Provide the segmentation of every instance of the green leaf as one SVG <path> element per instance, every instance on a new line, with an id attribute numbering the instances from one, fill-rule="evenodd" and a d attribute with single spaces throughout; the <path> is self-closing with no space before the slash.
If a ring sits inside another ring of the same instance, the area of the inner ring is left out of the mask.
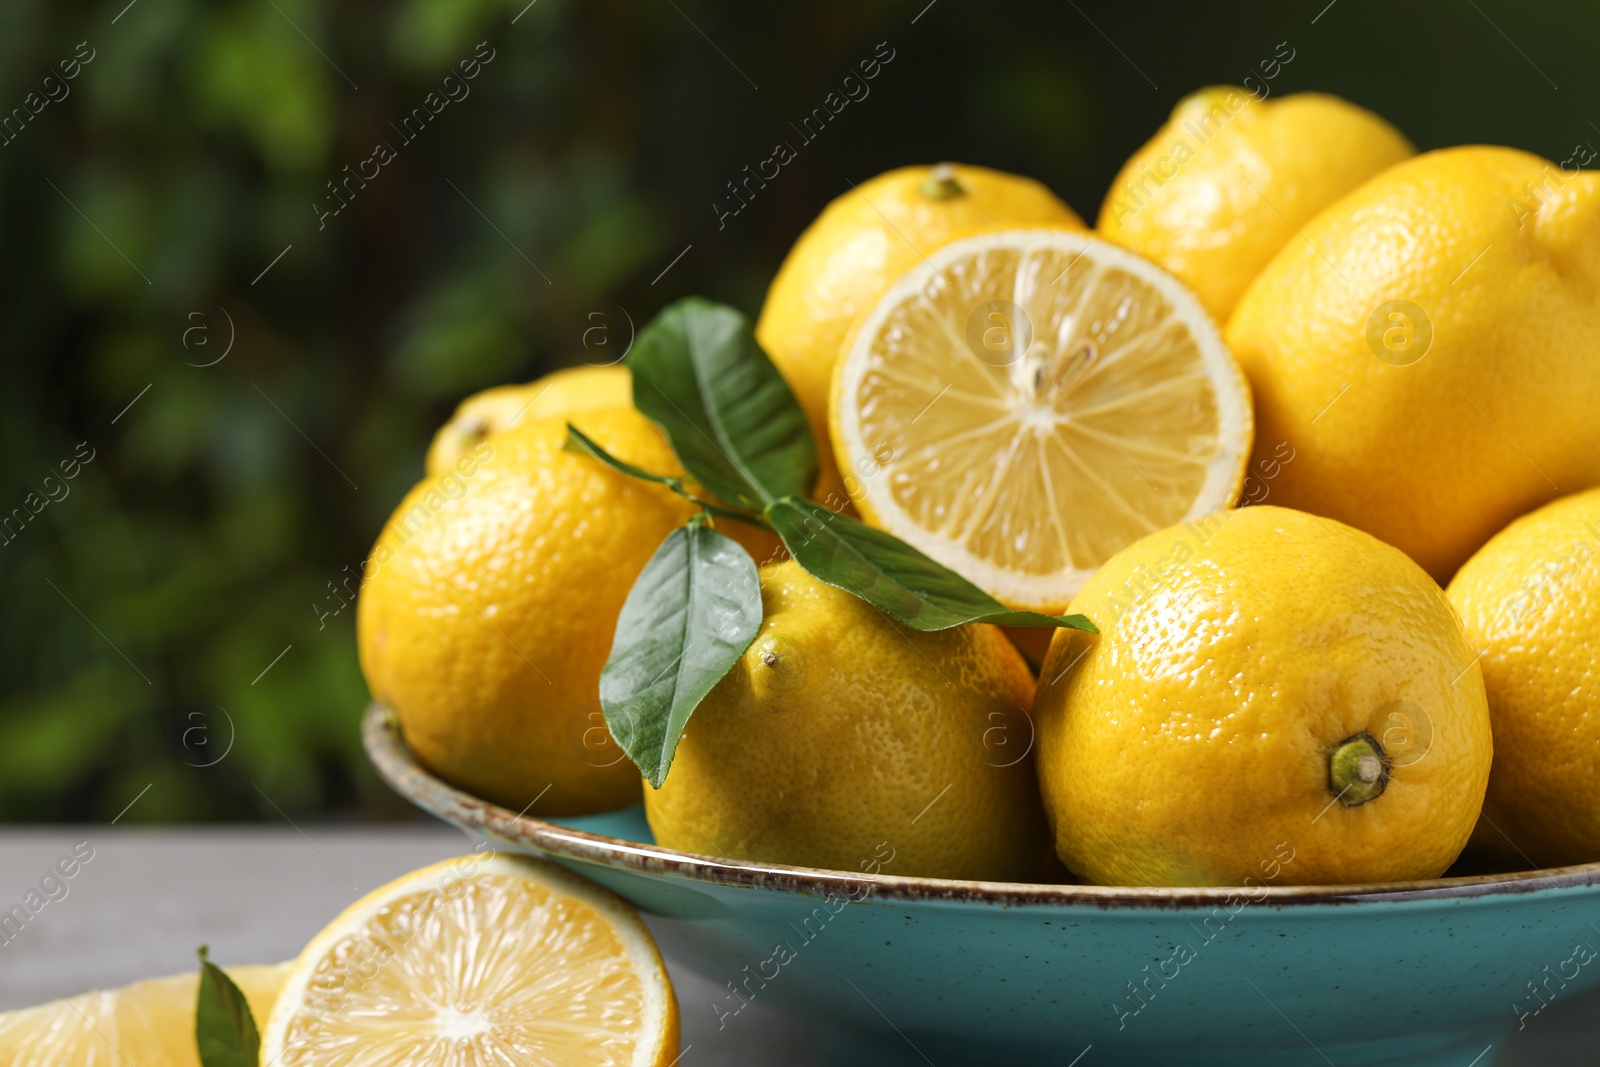
<path id="1" fill-rule="evenodd" d="M 774 502 L 764 514 L 797 562 L 814 577 L 862 598 L 900 622 L 918 631 L 936 631 L 978 621 L 1003 625 L 1064 627 L 1099 632 L 1085 615 L 1055 616 L 1035 612 L 1010 610 L 964 578 L 891 535 L 868 526 L 810 500 L 789 498 Z"/>
<path id="2" fill-rule="evenodd" d="M 580 454 L 596 460 L 625 475 L 666 486 L 679 495 L 699 505 L 711 513 L 753 524 L 760 524 L 762 520 L 756 515 L 724 507 L 699 497 L 692 493 L 682 478 L 652 473 L 612 455 L 568 422 L 564 451 Z"/>
<path id="3" fill-rule="evenodd" d="M 755 562 L 740 545 L 697 521 L 668 535 L 632 587 L 620 614 L 611 651 L 600 678 L 600 699 L 609 731 L 651 784 L 659 789 L 667 774 L 683 729 L 696 706 L 737 661 L 758 634 L 762 618 L 759 577 Z"/>
<path id="4" fill-rule="evenodd" d="M 756 341 L 748 320 L 736 310 L 698 298 L 687 298 L 668 307 L 640 332 L 627 361 L 632 372 L 634 405 L 663 429 L 688 473 L 714 496 L 730 504 L 756 510 L 782 497 L 806 495 L 817 473 L 817 454 L 807 421 L 788 386 Z"/>
<path id="5" fill-rule="evenodd" d="M 201 946 L 198 952 L 201 969 L 196 1011 L 196 1039 L 201 1067 L 259 1067 L 259 1034 L 246 998 L 224 971 L 209 961 L 206 946 Z"/>

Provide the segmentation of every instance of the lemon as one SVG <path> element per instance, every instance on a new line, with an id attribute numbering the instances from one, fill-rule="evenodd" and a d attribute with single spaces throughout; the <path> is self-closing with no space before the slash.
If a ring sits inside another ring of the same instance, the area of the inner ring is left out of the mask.
<path id="1" fill-rule="evenodd" d="M 1288 243 L 1242 297 L 1226 333 L 1256 392 L 1257 458 L 1288 448 L 1296 456 L 1266 488 L 1272 502 L 1329 516 L 1356 526 L 1406 551 L 1442 583 L 1482 544 L 1513 519 L 1562 494 L 1600 485 L 1600 310 L 1600 174 L 1564 172 L 1536 156 L 1504 148 L 1470 147 L 1428 153 L 1391 168 L 1329 208 L 1304 228 L 1305 239 Z"/>
<path id="2" fill-rule="evenodd" d="M 665 1067 L 678 1057 L 678 1006 L 653 939 L 631 907 L 608 892 L 548 862 L 500 855 L 471 855 L 418 870 L 374 891 L 347 909 L 310 942 L 295 963 L 262 1035 L 261 1062 L 279 1067 L 427 1067 L 463 1064 L 581 1064 L 596 1067 Z"/>
<path id="3" fill-rule="evenodd" d="M 497 386 L 474 395 L 461 402 L 451 419 L 436 433 L 427 453 L 426 473 L 441 474 L 457 464 L 482 441 L 526 420 L 565 417 L 573 413 L 603 408 L 632 406 L 631 374 L 623 364 L 599 367 L 589 366 L 561 369 L 527 384 Z"/>
<path id="4" fill-rule="evenodd" d="M 1317 93 L 1292 94 L 1276 100 L 1261 99 L 1244 88 L 1223 86 L 1199 90 L 1178 103 L 1167 123 L 1122 167 L 1102 206 L 1096 228 L 1109 238 L 1156 261 L 1189 285 L 1219 322 L 1225 322 L 1246 286 L 1315 214 L 1374 175 L 1414 153 L 1411 143 L 1381 117 L 1336 97 Z"/>
<path id="5" fill-rule="evenodd" d="M 696 509 L 664 488 L 629 478 L 590 458 L 564 451 L 566 418 L 528 421 L 486 440 L 467 456 L 472 463 L 424 480 L 403 500 L 381 533 L 367 566 L 357 610 L 360 659 L 372 694 L 395 711 L 408 745 L 428 768 L 457 786 L 515 809 L 563 815 L 600 811 L 638 803 L 639 776 L 606 729 L 598 700 L 599 673 L 608 655 L 616 620 L 633 581 L 664 538 Z M 662 433 L 632 409 L 613 408 L 572 414 L 572 422 L 614 455 L 654 472 L 681 473 Z"/>
<path id="6" fill-rule="evenodd" d="M 1004 880 L 1028 880 L 1039 871 L 1048 849 L 1031 759 L 1031 676 L 1017 651 L 995 627 L 978 624 L 930 634 L 904 630 L 863 600 L 810 577 L 792 560 L 762 569 L 763 626 L 748 651 L 698 706 L 688 724 L 663 787 L 645 790 L 646 813 L 657 842 L 669 848 L 723 857 L 873 873 Z"/>
<path id="7" fill-rule="evenodd" d="M 1447 594 L 1463 618 L 1469 642 L 1481 657 L 1496 747 L 1488 794 L 1472 845 L 1519 869 L 1600 861 L 1600 801 L 1593 784 L 1600 771 L 1600 679 L 1594 653 L 1600 645 L 1600 489 L 1567 496 L 1513 522 L 1472 556 L 1451 582 Z"/>
<path id="8" fill-rule="evenodd" d="M 1227 511 L 1144 538 L 1103 565 L 1072 605 L 1100 627 L 1100 637 L 1060 630 L 1042 670 L 1036 705 L 1040 785 L 1062 863 L 1098 883 L 1166 886 L 1361 883 L 1437 877 L 1453 862 L 1472 832 L 1489 776 L 1491 740 L 1482 676 L 1452 608 L 1434 582 L 1401 552 L 1341 523 L 1283 508 L 1262 506 Z"/>
<path id="9" fill-rule="evenodd" d="M 944 164 L 897 168 L 858 185 L 831 202 L 794 244 L 771 284 L 756 327 L 756 337 L 790 385 L 808 417 L 821 454 L 821 471 L 815 495 L 826 503 L 844 504 L 840 478 L 829 453 L 827 410 L 833 364 L 853 320 L 870 308 L 897 277 L 954 237 L 974 231 L 1006 226 L 1058 225 L 1083 227 L 1080 217 L 1042 185 L 1028 178 L 975 166 Z"/>
<path id="10" fill-rule="evenodd" d="M 0 1013 L 0 1063 L 16 1067 L 200 1067 L 194 1027 L 199 976 L 192 973 L 137 982 L 117 990 L 93 992 L 32 1007 Z M 291 965 L 226 967 L 227 974 L 243 992 L 258 1023 L 266 1020 Z"/>
<path id="11" fill-rule="evenodd" d="M 832 429 L 836 454 L 861 477 L 850 484 L 861 517 L 920 549 L 1013 608 L 1059 612 L 1101 563 L 1141 536 L 1232 503 L 1239 492 L 1251 444 L 1249 387 L 1205 311 L 1182 285 L 1150 262 L 1086 233 L 1067 230 L 995 231 L 946 244 L 897 280 L 859 324 L 836 367 Z"/>

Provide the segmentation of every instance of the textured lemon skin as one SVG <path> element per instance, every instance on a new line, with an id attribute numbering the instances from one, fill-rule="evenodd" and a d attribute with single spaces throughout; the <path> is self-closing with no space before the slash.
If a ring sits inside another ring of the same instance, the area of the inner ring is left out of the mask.
<path id="1" fill-rule="evenodd" d="M 897 627 L 871 605 L 809 576 L 792 560 L 762 569 L 764 622 L 750 649 L 694 711 L 662 789 L 645 789 L 646 813 L 658 844 L 688 852 L 857 872 L 1014 881 L 1035 878 L 1049 852 L 1031 758 L 1031 675 L 1020 655 L 997 628 L 978 624 L 926 635 Z"/>
<path id="2" fill-rule="evenodd" d="M 1272 884 L 1354 883 L 1437 877 L 1468 841 L 1487 784 L 1492 748 L 1482 677 L 1444 592 L 1399 551 L 1340 523 L 1275 506 L 1246 508 L 1148 535 L 1104 564 L 1071 606 L 1100 626 L 1099 638 L 1060 630 L 1043 667 L 1035 708 L 1041 788 L 1059 855 L 1068 868 L 1101 884 L 1239 885 L 1288 853 Z M 1364 730 L 1399 749 L 1382 708 L 1408 700 L 1425 716 L 1416 734 L 1432 733 L 1420 759 L 1393 766 L 1385 792 L 1359 807 L 1339 805 L 1329 784 L 1329 754 L 1342 741 Z"/>
<path id="3" fill-rule="evenodd" d="M 32 1007 L 0 1013 L 0 1062 L 10 1067 L 97 1067 L 114 1064 L 133 1064 L 139 1067 L 201 1067 L 195 1037 L 195 1009 L 199 975 L 187 974 L 143 980 L 117 990 L 89 993 Z M 245 996 L 255 1020 L 264 1024 L 292 966 L 284 965 L 227 967 L 227 974 Z"/>
<path id="4" fill-rule="evenodd" d="M 566 416 L 573 413 L 603 408 L 632 406 L 631 374 L 624 365 L 598 367 L 586 366 L 558 370 L 530 383 L 500 386 L 485 390 L 462 401 L 449 421 L 437 431 L 426 456 L 426 474 L 441 474 L 461 460 L 478 443 L 523 421 Z"/>
<path id="5" fill-rule="evenodd" d="M 696 509 L 664 488 L 622 475 L 592 459 L 563 451 L 566 418 L 526 421 L 478 446 L 489 453 L 471 471 L 426 478 L 400 504 L 371 555 L 357 609 L 360 659 L 373 696 L 395 710 L 408 744 L 427 767 L 455 785 L 516 810 L 541 797 L 531 810 L 552 814 L 594 813 L 638 802 L 639 774 L 605 733 L 598 705 L 598 682 L 622 605 L 634 580 L 666 536 Z M 608 409 L 572 414 L 572 422 L 614 455 L 650 470 L 677 473 L 676 458 L 655 426 L 632 409 Z"/>
<path id="6" fill-rule="evenodd" d="M 1462 617 L 1470 643 L 1481 660 L 1497 748 L 1487 796 L 1472 846 L 1519 870 L 1600 861 L 1600 661 L 1600 489 L 1565 497 L 1515 521 L 1478 551 L 1459 571 L 1446 592 Z"/>
<path id="7" fill-rule="evenodd" d="M 1246 287 L 1301 226 L 1330 204 L 1376 174 L 1415 153 L 1409 141 L 1382 118 L 1330 94 L 1304 93 L 1262 100 L 1240 87 L 1212 87 L 1195 92 L 1178 103 L 1167 123 L 1123 165 L 1102 206 L 1096 227 L 1102 234 L 1164 266 L 1190 286 L 1219 322 L 1225 322 Z"/>
<path id="8" fill-rule="evenodd" d="M 1242 297 L 1225 334 L 1256 391 L 1257 460 L 1287 441 L 1298 455 L 1271 484 L 1271 501 L 1340 519 L 1404 550 L 1443 584 L 1480 545 L 1508 522 L 1560 494 L 1600 485 L 1600 326 L 1600 174 L 1569 174 L 1535 156 L 1504 148 L 1468 147 L 1429 153 L 1392 167 L 1321 214 L 1278 254 Z M 1375 309 L 1392 300 L 1410 301 L 1431 321 L 1432 343 L 1417 361 L 1400 366 L 1378 358 L 1366 334 Z M 1541 199 L 1529 191 L 1547 183 Z"/>
<path id="9" fill-rule="evenodd" d="M 954 177 L 965 193 L 938 199 L 922 189 L 934 167 L 909 165 L 877 176 L 833 200 L 796 241 L 773 279 L 756 326 L 756 337 L 791 387 L 808 418 L 821 456 L 820 473 L 814 496 L 825 501 L 831 493 L 842 505 L 844 484 L 832 458 L 827 412 L 834 362 L 855 319 L 872 307 L 893 281 L 929 253 L 957 237 L 987 229 L 1054 225 L 1084 228 L 1083 220 L 1043 185 L 1028 178 L 976 166 L 952 165 Z"/>
<path id="10" fill-rule="evenodd" d="M 428 450 L 425 471 L 430 476 L 443 475 L 459 464 L 470 461 L 470 455 L 480 444 L 523 422 L 545 419 L 566 419 L 581 413 L 612 408 L 633 408 L 631 374 L 627 366 L 621 364 L 601 367 L 583 366 L 559 370 L 527 384 L 494 387 L 463 400 L 450 420 L 437 432 Z M 718 521 L 717 530 L 739 542 L 758 563 L 782 558 L 786 554 L 778 537 L 760 526 L 726 519 Z M 648 468 L 654 473 L 682 476 L 682 468 L 674 459 L 668 467 Z"/>

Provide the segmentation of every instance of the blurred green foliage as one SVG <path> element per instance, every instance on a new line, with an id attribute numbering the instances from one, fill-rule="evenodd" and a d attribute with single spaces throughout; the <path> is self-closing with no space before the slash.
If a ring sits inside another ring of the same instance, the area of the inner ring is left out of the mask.
<path id="1" fill-rule="evenodd" d="M 320 813 L 399 817 L 407 810 L 365 768 L 355 730 L 366 695 L 354 652 L 353 614 L 336 592 L 420 468 L 428 435 L 465 393 L 582 360 L 607 362 L 663 303 L 693 291 L 754 309 L 785 248 L 828 199 L 889 166 L 951 157 L 1038 176 L 1091 218 L 1115 169 L 1189 89 L 1243 79 L 1285 39 L 1298 53 L 1274 91 L 1332 90 L 1386 114 L 1425 148 L 1467 141 L 1512 143 L 1562 160 L 1575 142 L 1600 139 L 1587 108 L 1600 82 L 1588 53 L 1600 14 L 1575 0 L 1233 5 L 975 2 L 737 4 L 731 0 L 356 0 L 114 0 L 98 3 L 17 0 L 0 10 L 0 108 L 13 117 L 0 146 L 0 516 L 24 509 L 0 539 L 0 820 L 108 819 L 138 798 L 126 821 L 303 817 Z M 725 229 L 713 208 L 745 164 L 761 160 L 881 40 L 897 59 Z M 409 144 L 394 128 L 482 43 L 495 57 Z M 399 153 L 320 229 L 315 205 L 381 141 Z M 82 41 L 94 57 L 68 82 L 60 75 Z M 64 479 L 81 442 L 95 457 Z"/>

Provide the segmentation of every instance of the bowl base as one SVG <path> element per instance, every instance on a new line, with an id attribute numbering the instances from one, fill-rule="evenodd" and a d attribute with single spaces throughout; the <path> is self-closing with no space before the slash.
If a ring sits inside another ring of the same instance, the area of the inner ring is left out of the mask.
<path id="1" fill-rule="evenodd" d="M 1053 1046 L 990 1040 L 976 1041 L 947 1035 L 868 1031 L 816 1023 L 807 1026 L 819 1062 L 835 1067 L 948 1067 L 1134 1067 L 1241 1067 L 1326 1067 L 1330 1062 L 1343 1067 L 1493 1067 L 1495 1049 L 1504 1041 L 1505 1033 L 1427 1034 L 1314 1047 L 1306 1043 L 1300 1049 L 1124 1046 L 1080 1044 L 1067 1038 Z"/>

